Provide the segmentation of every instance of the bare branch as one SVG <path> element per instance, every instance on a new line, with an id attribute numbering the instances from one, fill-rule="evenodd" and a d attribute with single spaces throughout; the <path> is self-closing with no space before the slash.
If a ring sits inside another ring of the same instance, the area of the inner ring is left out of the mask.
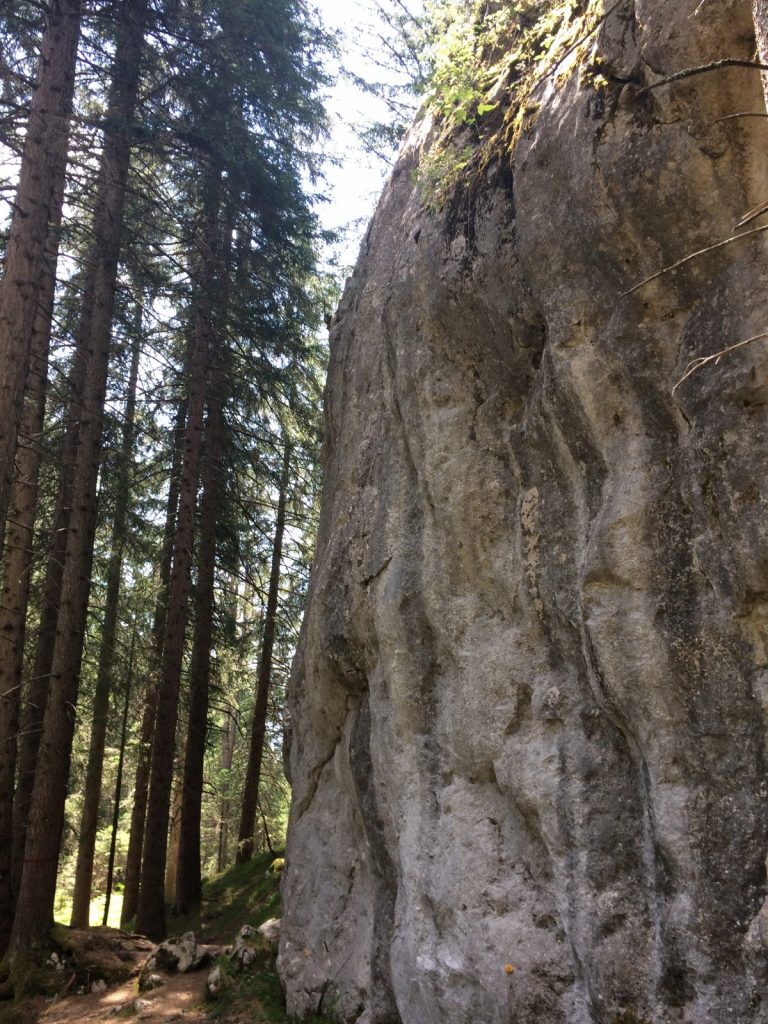
<path id="1" fill-rule="evenodd" d="M 745 118 L 768 118 L 768 113 L 764 112 L 740 112 L 717 118 L 714 123 L 718 123 L 730 120 Z"/>
<path id="2" fill-rule="evenodd" d="M 768 201 L 764 201 L 744 215 L 735 226 L 734 231 L 736 231 L 759 217 L 768 211 Z"/>
<path id="3" fill-rule="evenodd" d="M 620 297 L 626 297 L 656 279 L 668 273 L 676 270 L 695 259 L 735 242 L 765 232 L 768 228 L 768 224 L 745 232 L 733 235 L 723 240 L 705 248 L 697 251 L 658 271 L 641 281 L 620 295 Z"/>
<path id="4" fill-rule="evenodd" d="M 717 364 L 723 356 L 730 353 L 755 341 L 768 338 L 768 331 L 764 331 L 756 335 L 733 344 L 709 356 L 696 358 L 689 363 L 684 374 L 673 387 L 672 394 L 674 394 L 678 387 L 694 373 L 701 368 L 711 362 Z"/>
<path id="5" fill-rule="evenodd" d="M 649 84 L 638 91 L 637 97 L 665 85 L 713 71 L 729 68 L 744 68 L 764 71 L 768 71 L 768 65 L 755 61 L 733 58 L 726 58 L 711 63 L 681 70 L 654 83 Z"/>

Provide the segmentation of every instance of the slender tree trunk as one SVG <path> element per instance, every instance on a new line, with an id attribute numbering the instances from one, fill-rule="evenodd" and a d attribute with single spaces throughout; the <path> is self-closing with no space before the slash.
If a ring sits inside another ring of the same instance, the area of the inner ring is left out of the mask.
<path id="1" fill-rule="evenodd" d="M 121 914 L 121 927 L 134 923 L 138 908 L 142 854 L 145 830 L 151 761 L 151 752 L 157 708 L 157 668 L 151 673 L 146 688 L 146 701 L 143 715 L 134 788 L 134 798 L 126 863 L 123 903 Z M 169 584 L 178 505 L 184 434 L 188 402 L 186 398 L 178 405 L 173 440 L 169 489 L 159 569 L 158 589 L 153 626 L 153 659 L 155 667 L 160 664 L 167 611 Z"/>
<path id="2" fill-rule="evenodd" d="M 223 452 L 224 424 L 220 383 L 217 379 L 209 405 L 207 423 L 204 480 L 199 529 L 197 574 L 195 598 L 196 617 L 190 671 L 189 717 L 184 768 L 175 899 L 177 913 L 185 914 L 199 907 L 202 895 L 202 882 L 200 842 L 204 765 L 208 718 L 209 692 L 216 555 L 217 514 L 221 497 L 221 464 Z"/>
<path id="3" fill-rule="evenodd" d="M 92 710 L 92 724 L 79 837 L 71 927 L 88 928 L 89 915 L 104 754 L 113 676 L 123 558 L 127 535 L 128 514 L 131 495 L 132 458 L 135 435 L 135 417 L 141 331 L 141 308 L 139 304 L 138 320 L 131 359 L 120 455 L 115 492 L 115 512 L 113 521 L 111 550 L 107 574 L 106 598 L 101 631 L 98 667 Z"/>
<path id="4" fill-rule="evenodd" d="M 0 547 L 3 542 L 8 504 L 14 472 L 14 461 L 23 412 L 23 396 L 28 374 L 31 347 L 40 304 L 48 277 L 46 266 L 52 226 L 60 216 L 74 83 L 75 65 L 80 29 L 80 0 L 55 0 L 48 7 L 46 30 L 43 36 L 36 89 L 33 95 L 27 127 L 19 181 L 5 260 L 5 272 L 0 283 Z"/>
<path id="5" fill-rule="evenodd" d="M 156 664 L 160 665 L 168 608 L 169 591 L 174 549 L 184 454 L 184 445 L 189 402 L 188 394 L 179 401 L 174 425 L 169 487 L 166 516 L 159 562 L 159 587 L 153 622 L 152 635 Z M 191 349 L 187 354 L 184 366 L 184 375 L 188 378 L 191 373 Z"/>
<path id="6" fill-rule="evenodd" d="M 157 706 L 157 690 L 156 679 L 150 678 L 146 686 L 144 707 L 138 753 L 138 760 L 134 788 L 134 800 L 132 812 L 128 851 L 126 857 L 125 881 L 121 914 L 121 927 L 132 925 L 136 917 L 138 906 L 142 850 L 145 830 L 151 751 Z"/>
<path id="7" fill-rule="evenodd" d="M 274 642 L 275 638 L 283 541 L 286 516 L 287 493 L 289 481 L 291 452 L 290 442 L 286 440 L 283 457 L 268 596 L 258 674 L 257 692 L 252 724 L 249 757 L 244 787 L 238 840 L 237 863 L 246 863 L 252 858 L 254 845 L 254 832 L 264 743 L 265 737 Z"/>
<path id="8" fill-rule="evenodd" d="M 165 902 L 169 904 L 173 903 L 176 891 L 179 849 L 181 808 L 182 804 L 182 780 L 178 778 L 173 787 L 168 837 L 168 848 L 164 886 Z"/>
<path id="9" fill-rule="evenodd" d="M 128 727 L 128 720 L 133 679 L 133 668 L 137 630 L 134 622 L 132 634 L 125 688 L 123 714 L 121 726 L 119 754 L 115 786 L 111 834 L 105 890 L 105 903 L 102 926 L 106 926 L 108 922 L 113 883 L 121 800 L 122 783 Z"/>
<path id="10" fill-rule="evenodd" d="M 214 328 L 213 316 L 218 304 L 215 299 L 218 265 L 221 174 L 212 167 L 204 200 L 203 228 L 194 331 L 188 413 L 172 571 L 170 581 L 152 759 L 146 830 L 143 853 L 137 924 L 138 930 L 156 940 L 165 936 L 164 880 L 166 863 L 168 826 L 180 684 L 188 610 L 191 566 L 195 527 L 195 515 L 209 351 Z"/>
<path id="11" fill-rule="evenodd" d="M 117 273 L 131 146 L 129 125 L 136 103 L 143 47 L 143 24 L 148 0 L 134 0 L 118 6 L 119 30 L 107 122 L 94 217 L 94 243 L 88 277 L 93 293 L 91 320 L 91 341 L 76 464 L 72 480 L 72 506 L 51 675 L 51 687 L 46 707 L 28 821 L 22 872 L 11 942 L 14 949 L 43 942 L 52 919 L 59 847 L 61 837 L 90 584 L 90 576 L 96 520 L 96 490 L 101 457 L 104 406 Z"/>
<path id="12" fill-rule="evenodd" d="M 50 226 L 47 258 L 37 270 L 30 252 L 28 277 L 17 270 L 12 274 L 10 260 L 6 264 L 6 272 L 0 290 L 0 378 L 10 384 L 10 375 L 3 369 L 5 356 L 4 291 L 12 289 L 11 278 L 16 276 L 25 291 L 24 302 L 37 302 L 37 322 L 49 333 L 55 286 L 50 267 L 58 252 L 57 229 L 61 222 L 68 139 L 68 120 L 71 112 L 76 51 L 80 30 L 80 0 L 67 0 L 52 6 L 41 59 L 40 86 L 34 97 L 27 137 L 30 158 L 37 166 L 35 181 L 43 189 L 47 165 L 52 169 L 51 204 L 46 217 Z M 20 882 L 26 826 L 35 763 L 49 678 L 50 661 L 35 672 L 24 696 L 21 735 L 18 744 L 18 781 L 14 798 L 11 848 L 11 888 L 15 898 Z M 7 604 L 16 621 L 17 643 L 23 648 L 23 633 L 28 595 L 20 592 L 22 585 L 28 589 L 28 572 L 18 572 L 6 565 L 5 580 L 20 588 L 13 603 Z M 25 504 L 36 498 L 36 470 L 32 463 L 32 452 L 22 453 L 16 492 Z M 17 649 L 5 667 L 8 677 L 8 688 L 20 694 L 23 654 Z M 28 383 L 35 387 L 35 377 L 47 377 L 47 352 L 44 359 L 30 358 Z M 61 541 L 55 566 L 62 564 L 64 537 L 58 534 L 60 512 L 56 515 L 53 536 Z M 42 218 L 46 200 L 30 200 L 36 224 Z M 38 647 L 48 657 L 53 647 L 54 624 L 47 641 Z M 0 412 L 0 446 L 4 445 L 5 412 Z M 18 489 L 25 476 L 31 484 L 23 498 Z M 22 181 L 13 224 L 24 208 L 21 196 Z M 14 366 L 20 373 L 25 364 L 21 356 L 14 356 Z M 44 601 L 40 628 L 42 633 L 47 625 Z M 44 394 L 40 394 L 40 418 L 44 413 Z M 38 91 L 42 110 L 35 112 Z M 36 342 L 42 348 L 43 338 L 36 332 Z M 51 145 L 48 156 L 42 156 L 42 149 Z M 39 281 L 39 292 L 28 284 Z M 0 498 L 0 525 L 4 522 Z M 48 325 L 43 324 L 49 306 Z M 14 343 L 22 339 L 19 331 Z"/>
<path id="13" fill-rule="evenodd" d="M 33 336 L 24 409 L 16 455 L 16 474 L 11 493 L 3 572 L 2 599 L 0 603 L 0 956 L 7 945 L 13 914 L 15 891 L 12 881 L 12 847 L 14 786 L 20 713 L 26 618 L 33 551 L 33 540 L 41 456 L 41 436 L 44 428 L 49 354 L 62 204 L 60 200 L 54 204 L 39 304 Z"/>
<path id="14" fill-rule="evenodd" d="M 231 811 L 230 784 L 230 774 L 233 762 L 235 742 L 237 731 L 231 715 L 227 714 L 226 722 L 222 731 L 220 765 L 225 774 L 219 814 L 217 858 L 217 873 L 223 872 L 228 862 L 228 848 L 229 820 Z"/>
<path id="15" fill-rule="evenodd" d="M 61 452 L 58 490 L 47 556 L 46 571 L 41 602 L 34 666 L 25 694 L 18 758 L 18 778 L 13 811 L 13 830 L 12 871 L 14 892 L 18 891 L 22 870 L 27 821 L 33 788 L 35 768 L 50 684 L 63 576 L 73 499 L 72 489 L 79 448 L 79 430 L 84 411 L 83 401 L 91 352 L 95 278 L 91 273 L 87 278 L 75 341 L 75 347 L 68 380 L 69 400 L 64 441 Z"/>
<path id="16" fill-rule="evenodd" d="M 46 574 L 41 603 L 33 673 L 24 691 L 24 705 L 22 715 L 22 728 L 18 750 L 18 778 L 13 808 L 12 876 L 14 893 L 18 892 L 22 872 L 27 823 L 32 795 L 35 769 L 50 685 L 51 670 L 71 507 L 72 468 L 77 450 L 77 421 L 73 422 L 75 403 L 73 399 L 68 417 L 68 427 L 61 458 L 59 488 L 47 558 Z M 80 383 L 71 386 L 78 407 L 84 387 L 85 369 L 82 347 L 78 344 L 76 348 L 73 375 Z"/>

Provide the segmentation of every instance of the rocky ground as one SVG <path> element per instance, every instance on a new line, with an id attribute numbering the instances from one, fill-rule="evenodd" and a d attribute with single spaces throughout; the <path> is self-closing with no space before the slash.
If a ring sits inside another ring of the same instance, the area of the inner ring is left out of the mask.
<path id="1" fill-rule="evenodd" d="M 99 1024 L 131 1018 L 149 1024 L 220 1022 L 224 1024 L 278 1024 L 287 1020 L 275 967 L 278 924 L 270 914 L 279 909 L 279 864 L 277 871 L 267 855 L 216 878 L 206 888 L 202 911 L 196 917 L 173 921 L 171 926 L 179 937 L 157 946 L 144 937 L 106 928 L 76 930 L 59 927 L 53 930 L 51 954 L 45 964 L 19 966 L 15 973 L 16 986 L 31 994 L 15 1000 L 0 1001 L 0 1022 L 10 1024 Z"/>

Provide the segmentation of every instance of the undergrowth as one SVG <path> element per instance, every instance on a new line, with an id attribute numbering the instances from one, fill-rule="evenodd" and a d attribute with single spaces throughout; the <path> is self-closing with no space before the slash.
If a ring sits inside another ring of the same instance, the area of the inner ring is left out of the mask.
<path id="1" fill-rule="evenodd" d="M 169 931 L 179 934 L 193 930 L 198 938 L 211 943 L 227 943 L 232 941 L 239 930 L 245 924 L 257 927 L 269 918 L 280 917 L 279 872 L 270 870 L 275 858 L 270 853 L 254 856 L 250 862 L 240 865 L 235 865 L 223 873 L 206 880 L 203 889 L 203 899 L 200 911 L 181 917 L 168 916 Z"/>

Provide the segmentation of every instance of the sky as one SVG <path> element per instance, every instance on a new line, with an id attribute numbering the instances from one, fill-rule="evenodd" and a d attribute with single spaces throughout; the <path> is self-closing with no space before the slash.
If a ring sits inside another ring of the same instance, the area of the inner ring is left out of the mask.
<path id="1" fill-rule="evenodd" d="M 346 239 L 336 249 L 336 255 L 342 267 L 352 266 L 355 262 L 360 243 L 390 170 L 383 161 L 365 153 L 352 127 L 378 116 L 385 120 L 384 109 L 378 109 L 375 99 L 341 78 L 328 94 L 327 105 L 333 123 L 329 150 L 339 163 L 327 169 L 327 184 L 332 201 L 322 204 L 320 212 L 324 228 L 335 229 L 347 228 Z M 362 77 L 381 79 L 381 68 L 374 68 L 364 54 L 365 41 L 372 38 L 377 20 L 372 0 L 313 0 L 327 28 L 340 30 L 343 34 L 341 61 Z"/>

